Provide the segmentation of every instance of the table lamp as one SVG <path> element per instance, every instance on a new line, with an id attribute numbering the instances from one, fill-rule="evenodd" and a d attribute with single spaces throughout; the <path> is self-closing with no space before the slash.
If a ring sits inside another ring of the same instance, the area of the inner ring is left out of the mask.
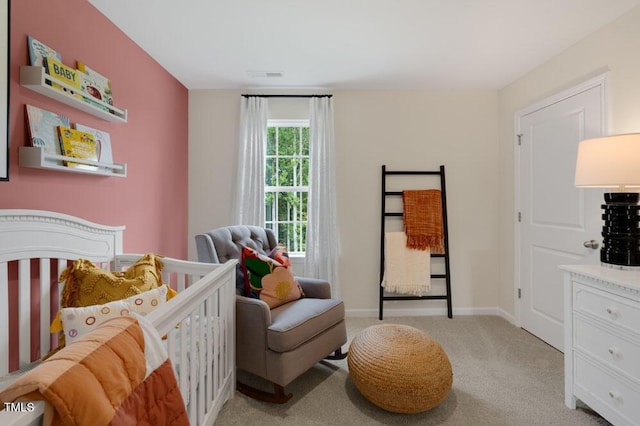
<path id="1" fill-rule="evenodd" d="M 602 230 L 603 243 L 600 253 L 600 260 L 604 263 L 623 266 L 640 266 L 640 207 L 638 203 L 640 196 L 639 192 L 626 192 L 632 188 L 640 188 L 640 133 L 623 134 L 584 140 L 579 142 L 574 186 L 586 188 L 607 188 L 611 191 L 604 194 L 605 203 L 601 206 L 604 211 L 602 216 L 604 223 Z"/>

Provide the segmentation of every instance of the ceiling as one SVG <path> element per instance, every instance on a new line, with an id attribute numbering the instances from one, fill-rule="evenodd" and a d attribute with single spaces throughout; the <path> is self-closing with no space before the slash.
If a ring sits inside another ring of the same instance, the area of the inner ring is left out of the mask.
<path id="1" fill-rule="evenodd" d="M 188 89 L 311 88 L 337 89 L 500 89 L 639 4 L 638 0 L 257 0 L 88 0 Z"/>

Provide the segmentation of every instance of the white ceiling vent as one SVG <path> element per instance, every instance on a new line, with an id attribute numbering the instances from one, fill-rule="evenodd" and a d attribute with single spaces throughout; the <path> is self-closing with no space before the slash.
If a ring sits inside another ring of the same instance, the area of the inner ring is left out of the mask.
<path id="1" fill-rule="evenodd" d="M 283 71 L 247 71 L 247 73 L 248 77 L 253 78 L 281 78 L 285 75 Z"/>

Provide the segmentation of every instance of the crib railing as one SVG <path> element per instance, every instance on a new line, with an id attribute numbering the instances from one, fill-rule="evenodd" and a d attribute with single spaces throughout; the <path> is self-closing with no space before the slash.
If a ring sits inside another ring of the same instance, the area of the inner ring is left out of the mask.
<path id="1" fill-rule="evenodd" d="M 179 291 L 179 296 L 150 313 L 147 318 L 154 324 L 160 335 L 167 336 L 168 353 L 174 367 L 191 424 L 203 425 L 212 424 L 225 401 L 232 396 L 235 385 L 235 279 L 236 261 L 231 261 L 221 265 L 192 263 L 193 272 L 197 275 L 207 270 L 211 271 L 198 280 L 197 285 L 190 286 L 186 283 L 192 275 L 183 276 L 185 269 L 180 269 L 175 278 L 179 280 L 185 279 L 186 290 Z M 169 275 L 175 272 L 171 261 L 167 258 L 163 272 Z"/>

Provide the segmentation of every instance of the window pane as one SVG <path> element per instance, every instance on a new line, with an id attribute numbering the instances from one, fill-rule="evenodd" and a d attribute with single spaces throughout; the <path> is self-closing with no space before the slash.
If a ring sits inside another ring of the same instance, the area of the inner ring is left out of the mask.
<path id="1" fill-rule="evenodd" d="M 276 130 L 278 130 L 274 127 L 268 127 L 267 130 L 267 155 L 275 155 L 277 151 L 276 150 Z"/>
<path id="2" fill-rule="evenodd" d="M 278 179 L 278 186 L 294 186 L 294 172 L 295 160 L 290 158 L 281 158 L 279 162 Z"/>
<path id="3" fill-rule="evenodd" d="M 307 193 L 305 192 L 299 192 L 295 195 L 298 201 L 298 216 L 296 217 L 296 221 L 299 222 L 306 222 L 307 220 Z"/>
<path id="4" fill-rule="evenodd" d="M 292 185 L 294 186 L 298 186 L 302 183 L 300 182 L 301 178 L 301 174 L 300 161 L 298 158 L 295 158 L 291 159 L 291 165 L 293 174 L 292 179 Z"/>
<path id="5" fill-rule="evenodd" d="M 296 226 L 296 232 L 298 236 L 298 247 L 296 251 L 301 252 L 305 252 L 306 250 L 306 222 L 302 223 L 298 223 Z"/>
<path id="6" fill-rule="evenodd" d="M 296 197 L 296 193 L 292 192 L 280 192 L 277 199 L 278 213 L 278 221 L 282 222 L 286 222 L 291 221 L 294 219 L 296 212 L 299 207 L 299 203 Z"/>
<path id="7" fill-rule="evenodd" d="M 273 157 L 269 157 L 266 159 L 265 172 L 265 186 L 278 186 L 277 175 L 277 159 Z"/>
<path id="8" fill-rule="evenodd" d="M 297 129 L 290 127 L 284 127 L 278 129 L 278 155 L 292 155 L 296 153 L 297 149 Z"/>
<path id="9" fill-rule="evenodd" d="M 302 149 L 301 154 L 307 156 L 309 156 L 309 127 L 305 127 L 301 129 L 302 131 Z"/>
<path id="10" fill-rule="evenodd" d="M 300 192 L 299 195 L 299 209 L 300 213 L 298 219 L 300 221 L 306 223 L 307 221 L 307 210 L 308 192 Z"/>
<path id="11" fill-rule="evenodd" d="M 284 245 L 289 251 L 294 251 L 295 241 L 295 235 L 290 228 L 290 224 L 281 224 L 278 230 L 278 241 Z"/>
<path id="12" fill-rule="evenodd" d="M 302 158 L 301 163 L 301 171 L 302 181 L 301 185 L 304 186 L 309 186 L 309 158 Z"/>
<path id="13" fill-rule="evenodd" d="M 271 223 L 274 219 L 275 213 L 274 209 L 275 205 L 274 200 L 275 194 L 272 192 L 266 192 L 265 195 L 265 220 Z"/>

